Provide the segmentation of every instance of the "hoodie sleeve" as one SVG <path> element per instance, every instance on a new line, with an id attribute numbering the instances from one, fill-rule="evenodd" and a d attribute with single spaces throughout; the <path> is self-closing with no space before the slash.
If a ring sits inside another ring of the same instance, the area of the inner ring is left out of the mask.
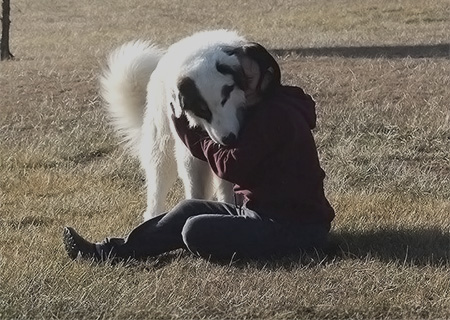
<path id="1" fill-rule="evenodd" d="M 191 128 L 186 117 L 182 116 L 179 118 L 172 116 L 173 123 L 178 135 L 183 142 L 190 151 L 194 157 L 204 161 L 207 161 L 202 148 L 202 141 L 207 140 L 211 140 L 205 131 L 204 131 L 199 128 Z"/>
<path id="2" fill-rule="evenodd" d="M 311 104 L 312 111 L 305 115 L 305 110 L 300 110 L 304 117 L 313 118 L 308 121 L 311 128 L 315 125 L 314 101 L 300 89 L 286 88 L 269 101 L 255 107 L 259 109 L 250 116 L 239 137 L 237 143 L 234 147 L 224 147 L 214 142 L 206 133 L 196 129 L 189 128 L 187 121 L 175 120 L 175 126 L 181 139 L 196 158 L 207 161 L 215 174 L 221 178 L 236 184 L 244 184 L 254 177 L 260 163 L 265 160 L 274 152 L 279 152 L 294 134 L 295 128 L 291 119 L 294 113 L 287 111 L 287 104 L 302 108 L 303 104 L 308 101 L 307 105 Z"/>
<path id="3" fill-rule="evenodd" d="M 254 175 L 254 171 L 260 162 L 267 158 L 270 153 L 275 152 L 281 147 L 288 134 L 288 126 L 284 125 L 286 122 L 279 118 L 284 116 L 278 112 L 273 112 L 271 107 L 267 107 L 263 115 L 253 115 L 254 118 L 249 120 L 247 124 L 243 129 L 237 143 L 234 147 L 225 147 L 214 142 L 206 133 L 200 135 L 199 130 L 189 128 L 187 121 L 175 119 L 175 126 L 180 137 L 184 143 L 195 157 L 208 162 L 213 172 L 222 179 L 238 184 L 247 182 Z"/>

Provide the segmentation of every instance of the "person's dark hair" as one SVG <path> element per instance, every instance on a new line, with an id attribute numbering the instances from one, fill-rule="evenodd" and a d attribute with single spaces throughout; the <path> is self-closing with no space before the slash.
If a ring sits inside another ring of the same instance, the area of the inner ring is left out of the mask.
<path id="1" fill-rule="evenodd" d="M 261 95 L 265 95 L 269 93 L 281 85 L 281 73 L 280 68 L 274 57 L 261 45 L 255 42 L 249 42 L 241 47 L 230 50 L 227 52 L 231 55 L 234 54 L 238 56 L 245 56 L 249 58 L 257 63 L 259 67 L 261 75 L 256 89 L 258 90 Z"/>

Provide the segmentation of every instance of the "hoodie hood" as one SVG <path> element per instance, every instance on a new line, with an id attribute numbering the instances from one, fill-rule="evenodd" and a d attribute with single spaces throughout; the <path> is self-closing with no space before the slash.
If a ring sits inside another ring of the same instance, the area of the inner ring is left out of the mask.
<path id="1" fill-rule="evenodd" d="M 302 114 L 308 125 L 310 129 L 314 129 L 316 126 L 316 114 L 315 103 L 309 94 L 305 94 L 303 90 L 299 87 L 295 87 L 283 86 L 283 89 L 285 93 L 283 96 L 287 100 L 288 104 L 293 106 L 297 108 Z"/>

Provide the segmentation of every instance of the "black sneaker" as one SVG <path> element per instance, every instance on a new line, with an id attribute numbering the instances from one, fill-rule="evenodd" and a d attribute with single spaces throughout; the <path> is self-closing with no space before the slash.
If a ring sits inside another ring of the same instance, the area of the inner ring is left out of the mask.
<path id="1" fill-rule="evenodd" d="M 96 260 L 101 261 L 101 255 L 97 252 L 95 244 L 88 241 L 81 237 L 73 228 L 69 227 L 65 227 L 63 233 L 63 240 L 66 252 L 72 260 L 74 260 L 79 257 L 86 259 L 92 259 Z"/>

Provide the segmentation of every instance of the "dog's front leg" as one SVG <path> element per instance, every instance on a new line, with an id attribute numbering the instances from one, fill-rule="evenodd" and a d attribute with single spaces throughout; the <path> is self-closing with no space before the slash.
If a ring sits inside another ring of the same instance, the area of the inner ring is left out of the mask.
<path id="1" fill-rule="evenodd" d="M 178 174 L 184 185 L 185 197 L 187 199 L 208 199 L 208 187 L 210 184 L 209 165 L 205 162 L 193 157 L 181 141 L 178 141 L 176 148 L 176 157 L 178 170 Z"/>

